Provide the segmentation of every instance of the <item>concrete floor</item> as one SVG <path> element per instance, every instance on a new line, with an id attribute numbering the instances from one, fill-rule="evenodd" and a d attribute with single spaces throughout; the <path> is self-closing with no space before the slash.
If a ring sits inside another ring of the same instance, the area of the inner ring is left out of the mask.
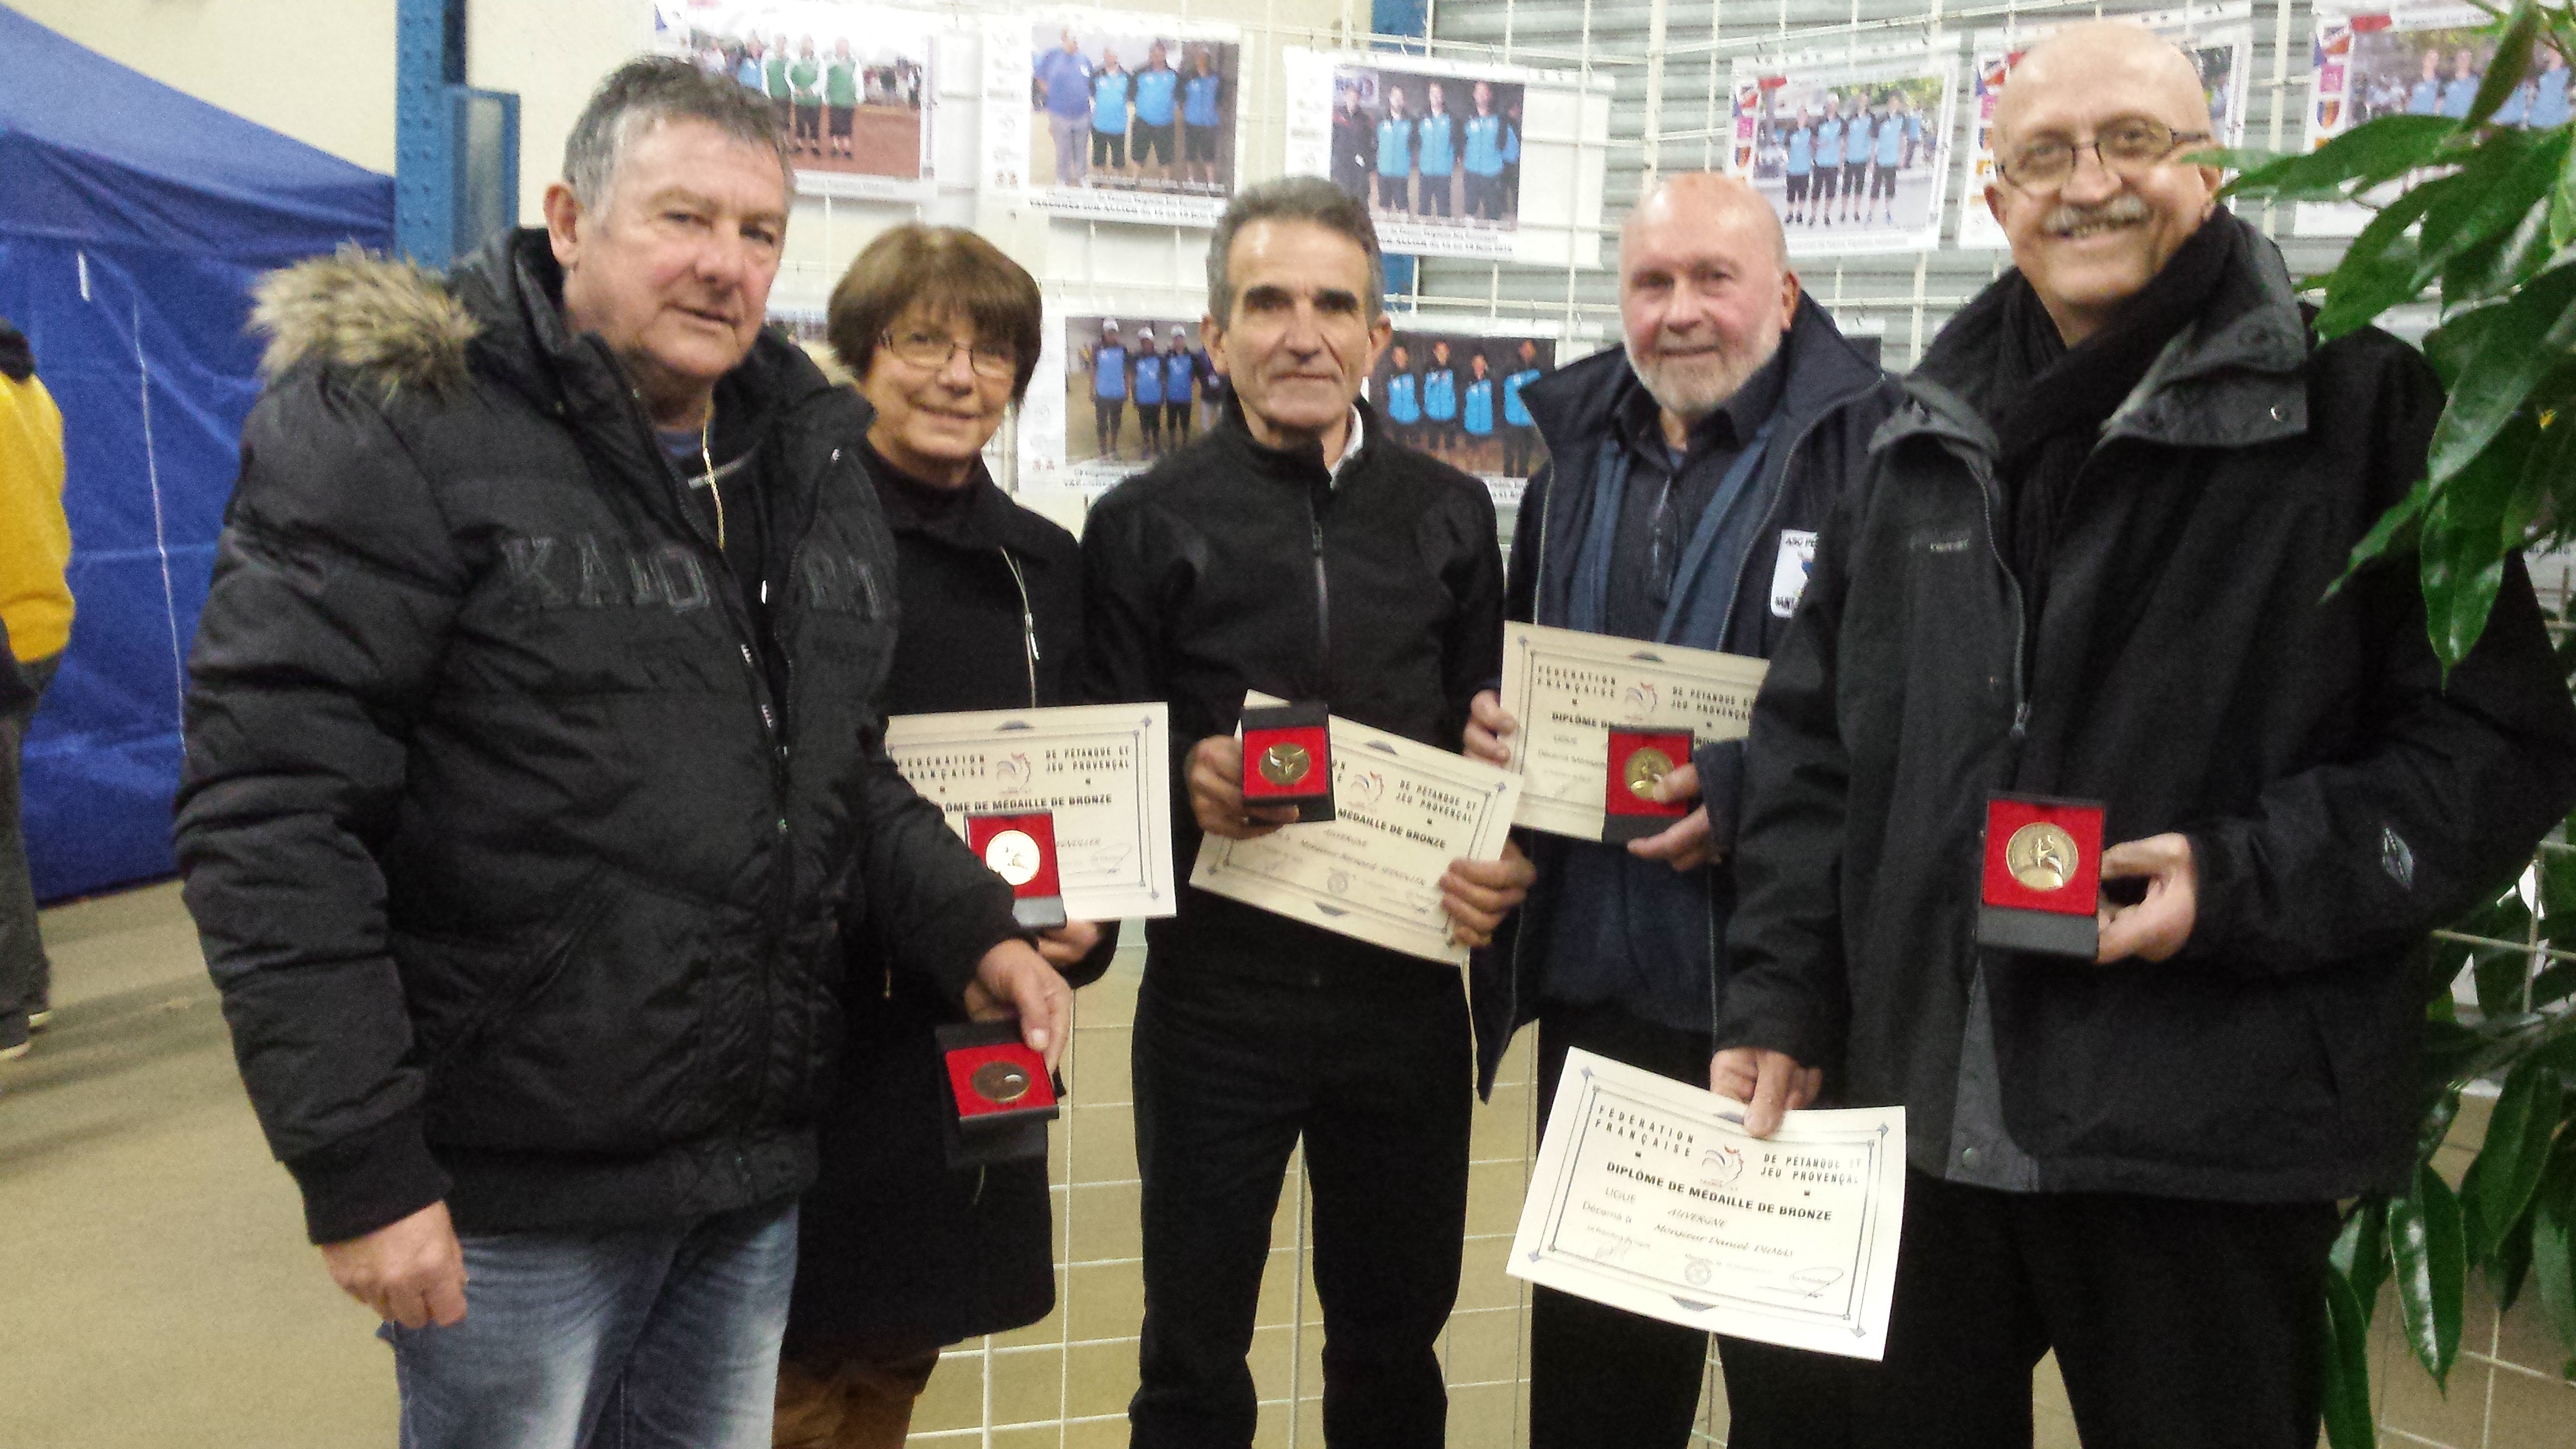
<path id="1" fill-rule="evenodd" d="M 0 1444 L 13 1449 L 117 1449 L 185 1445 L 200 1449 L 280 1449 L 394 1442 L 395 1401 L 389 1353 L 371 1337 L 374 1316 L 337 1292 L 304 1239 L 297 1198 L 287 1174 L 270 1160 L 235 1073 L 224 1024 L 175 886 L 161 886 L 47 912 L 43 929 L 56 964 L 55 1021 L 28 1058 L 0 1068 L 0 1234 L 8 1245 L 0 1278 Z"/>

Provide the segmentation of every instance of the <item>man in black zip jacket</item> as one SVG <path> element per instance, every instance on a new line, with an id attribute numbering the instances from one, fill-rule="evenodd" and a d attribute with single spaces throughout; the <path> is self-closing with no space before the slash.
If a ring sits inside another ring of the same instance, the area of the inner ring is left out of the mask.
<path id="1" fill-rule="evenodd" d="M 2032 1366 L 2053 1348 L 2085 1443 L 2309 1449 L 2319 1432 L 2325 1261 L 2340 1198 L 2405 1186 L 2413 1156 L 2424 937 L 2511 878 L 2576 797 L 2576 720 L 2520 559 L 2508 560 L 2486 635 L 2446 680 L 2430 648 L 2414 558 L 2374 562 L 2329 596 L 2357 540 L 2422 477 L 2442 394 L 2423 358 L 2375 328 L 2320 341 L 2271 242 L 2215 204 L 2219 172 L 2183 163 L 2211 129 L 2191 60 L 2140 26 L 2095 22 L 2046 39 L 2016 67 L 1996 118 L 2000 179 L 1987 193 L 2017 264 L 1943 328 L 1824 530 L 1805 602 L 1779 649 L 1753 718 L 1718 1088 L 1750 1101 L 1757 1134 L 1800 1098 L 1799 1068 L 1835 1068 L 1844 1099 L 1906 1108 L 1911 1171 L 1884 1363 L 1850 1365 L 1848 1391 L 1816 1399 L 1863 1446 L 2029 1445 Z M 1976 945 L 1988 797 L 2000 791 L 2094 801 L 2104 807 L 2102 875 L 2144 890 L 2105 914 L 2094 961 Z"/>
<path id="2" fill-rule="evenodd" d="M 1208 832 L 1243 840 L 1275 829 L 1276 813 L 1246 811 L 1234 731 L 1247 690 L 1327 703 L 1334 714 L 1446 749 L 1458 747 L 1472 693 L 1499 670 L 1502 580 L 1492 502 L 1476 480 L 1394 443 L 1357 394 L 1390 335 L 1376 238 L 1364 206 L 1318 177 L 1273 181 L 1237 196 L 1212 238 L 1204 338 L 1233 386 L 1227 413 L 1200 441 L 1112 491 L 1091 511 L 1085 534 L 1089 696 L 1098 702 L 1169 701 L 1182 868 Z M 1444 1441 L 1445 1395 L 1435 1345 L 1456 1295 L 1464 1226 L 1471 1069 L 1466 999 L 1458 972 L 1186 887 L 1176 917 L 1148 925 L 1148 959 L 1134 1024 L 1134 1089 L 1142 1200 L 1145 1313 L 1131 1443 L 1187 1449 L 1250 1445 L 1256 1393 L 1245 1363 L 1284 1170 L 1302 1136 L 1315 1222 L 1314 1272 L 1325 1316 L 1323 1425 L 1330 1444 L 1431 1449 Z M 1458 940 L 1482 945 L 1527 884 L 1527 863 L 1513 854 L 1498 862 L 1455 864 L 1442 886 Z"/>
<path id="3" fill-rule="evenodd" d="M 624 1444 L 766 1449 L 796 1238 L 795 1198 L 814 1174 L 811 1118 L 832 1080 L 843 919 L 886 941 L 899 966 L 972 1010 L 1019 1006 L 1031 1046 L 1060 1043 L 1068 990 L 1012 925 L 1008 892 L 890 767 L 872 701 L 895 643 L 891 544 L 858 460 L 867 411 L 762 322 L 787 218 L 790 165 L 771 109 L 744 89 L 673 59 L 646 59 L 612 73 L 575 125 L 543 229 L 504 235 L 445 280 L 353 254 L 293 268 L 264 282 L 256 319 L 273 339 L 193 658 L 177 853 L 250 1096 L 336 1281 L 387 1320 L 408 1445 L 574 1449 L 611 1412 Z"/>
<path id="4" fill-rule="evenodd" d="M 1516 525 L 1507 613 L 1514 620 L 1768 658 L 1797 607 L 1819 523 L 1894 402 L 1895 385 L 1846 341 L 1789 270 L 1781 223 L 1761 196 L 1739 180 L 1693 172 L 1669 178 L 1641 199 L 1622 231 L 1619 266 L 1625 347 L 1573 364 L 1523 393 L 1553 460 L 1529 483 Z M 1696 1084 L 1703 1083 L 1728 972 L 1721 940 L 1735 895 L 1731 862 L 1742 771 L 1742 741 L 1708 742 L 1666 782 L 1666 799 L 1702 798 L 1698 809 L 1661 835 L 1623 847 L 1531 834 L 1525 840 L 1538 877 L 1527 902 L 1474 964 L 1480 1088 L 1488 1093 L 1511 1035 L 1534 1017 L 1540 1024 L 1538 1102 L 1552 1103 L 1568 1049 L 1577 1047 Z M 1679 1449 L 1688 1441 L 1703 1382 L 1709 1335 L 1538 1287 L 1530 1325 L 1532 1449 Z M 1804 1444 L 1803 1398 L 1782 1394 L 1811 1357 L 1731 1338 L 1722 1345 L 1732 1445 Z M 1490 692 L 1478 694 L 1468 750 L 1501 763 L 1513 722 Z"/>

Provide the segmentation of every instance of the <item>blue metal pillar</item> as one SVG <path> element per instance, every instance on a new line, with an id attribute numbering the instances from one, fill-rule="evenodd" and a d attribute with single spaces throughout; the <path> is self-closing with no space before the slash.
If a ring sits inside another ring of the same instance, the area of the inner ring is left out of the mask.
<path id="1" fill-rule="evenodd" d="M 1427 53 L 1427 30 L 1429 18 L 1429 0 L 1372 0 L 1371 28 L 1377 38 L 1372 43 L 1378 48 Z M 1417 257 L 1388 255 L 1383 258 L 1389 303 L 1409 305 L 1417 287 Z"/>
<path id="2" fill-rule="evenodd" d="M 444 267 L 450 259 L 455 215 L 453 133 L 448 121 L 448 87 L 463 84 L 466 72 L 465 40 L 466 0 L 397 0 L 397 92 L 396 249 L 431 267 Z"/>

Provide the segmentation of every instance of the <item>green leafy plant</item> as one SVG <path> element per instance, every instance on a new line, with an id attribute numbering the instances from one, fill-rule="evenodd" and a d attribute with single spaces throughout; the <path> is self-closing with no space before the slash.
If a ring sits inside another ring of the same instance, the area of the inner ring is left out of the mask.
<path id="1" fill-rule="evenodd" d="M 2576 3 L 2552 7 L 2523 0 L 2496 23 L 2497 51 L 2466 119 L 2391 115 L 2361 125 L 2309 153 L 2285 156 L 2218 150 L 2201 158 L 2240 171 L 2228 193 L 2272 202 L 2341 201 L 2376 207 L 2376 213 L 2333 270 L 2307 284 L 2323 296 L 2316 328 L 2328 339 L 2371 323 L 2392 308 L 2437 296 L 2440 322 L 2422 342 L 2448 393 L 2422 480 L 2354 549 L 2353 566 L 2413 552 L 2419 569 L 2431 643 L 2447 672 L 2481 636 L 2510 555 L 2576 538 L 2576 254 L 2576 122 L 2538 131 L 2491 123 L 2544 45 L 2576 63 Z"/>
<path id="2" fill-rule="evenodd" d="M 2422 348 L 2448 391 L 2421 482 L 2354 547 L 2350 567 L 2415 555 L 2432 645 L 2447 672 L 2482 635 L 2509 557 L 2576 539 L 2576 123 L 2538 131 L 2491 123 L 2543 45 L 2576 63 L 2576 2 L 2552 8 L 2523 0 L 2496 22 L 2497 51 L 2466 118 L 2384 116 L 2299 156 L 2212 152 L 2202 158 L 2239 170 L 2229 194 L 2279 203 L 2338 200 L 2376 208 L 2334 270 L 2306 284 L 2321 295 L 2318 331 L 2332 338 L 2432 295 L 2439 315 Z M 2501 1310 L 2532 1294 L 2569 1353 L 2576 1355 L 2576 961 L 2554 953 L 2576 951 L 2576 845 L 2544 845 L 2529 898 L 2517 882 L 2424 949 L 2428 1009 L 2416 1161 L 2406 1192 L 2349 1204 L 2327 1273 L 2325 1430 L 2334 1449 L 2376 1446 L 2368 1340 L 2382 1298 L 2394 1297 L 2399 1335 L 2416 1361 L 2444 1389 L 2460 1349 L 2469 1281 L 2479 1274 Z M 2501 1079 L 2483 1142 L 2456 1189 L 2433 1167 L 2468 1086 L 2480 1079 Z M 2456 1009 L 2453 982 L 2474 982 L 2475 1012 Z M 2560 645 L 2561 663 L 2576 684 L 2576 648 Z M 2560 835 L 2576 842 L 2576 818 Z"/>

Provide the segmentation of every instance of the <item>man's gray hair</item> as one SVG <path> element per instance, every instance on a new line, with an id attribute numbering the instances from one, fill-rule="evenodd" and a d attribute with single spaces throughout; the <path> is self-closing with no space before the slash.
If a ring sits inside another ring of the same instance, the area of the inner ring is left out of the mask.
<path id="1" fill-rule="evenodd" d="M 1328 179 L 1312 176 L 1290 176 L 1266 181 L 1238 193 L 1225 211 L 1211 238 L 1206 263 L 1209 311 L 1220 325 L 1229 325 L 1233 296 L 1228 268 L 1231 246 L 1242 229 L 1263 220 L 1306 221 L 1347 237 L 1361 247 L 1368 261 L 1368 280 L 1363 313 L 1372 324 L 1383 312 L 1385 286 L 1383 257 L 1366 204 L 1344 192 Z"/>
<path id="2" fill-rule="evenodd" d="M 737 141 L 776 154 L 787 190 L 793 191 L 794 169 L 788 139 L 770 99 L 754 92 L 729 76 L 712 76 L 682 58 L 657 56 L 634 59 L 615 69 L 597 88 L 572 128 L 565 149 L 563 179 L 586 210 L 603 205 L 612 186 L 618 161 L 627 145 L 668 121 L 684 119 L 707 122 Z"/>

